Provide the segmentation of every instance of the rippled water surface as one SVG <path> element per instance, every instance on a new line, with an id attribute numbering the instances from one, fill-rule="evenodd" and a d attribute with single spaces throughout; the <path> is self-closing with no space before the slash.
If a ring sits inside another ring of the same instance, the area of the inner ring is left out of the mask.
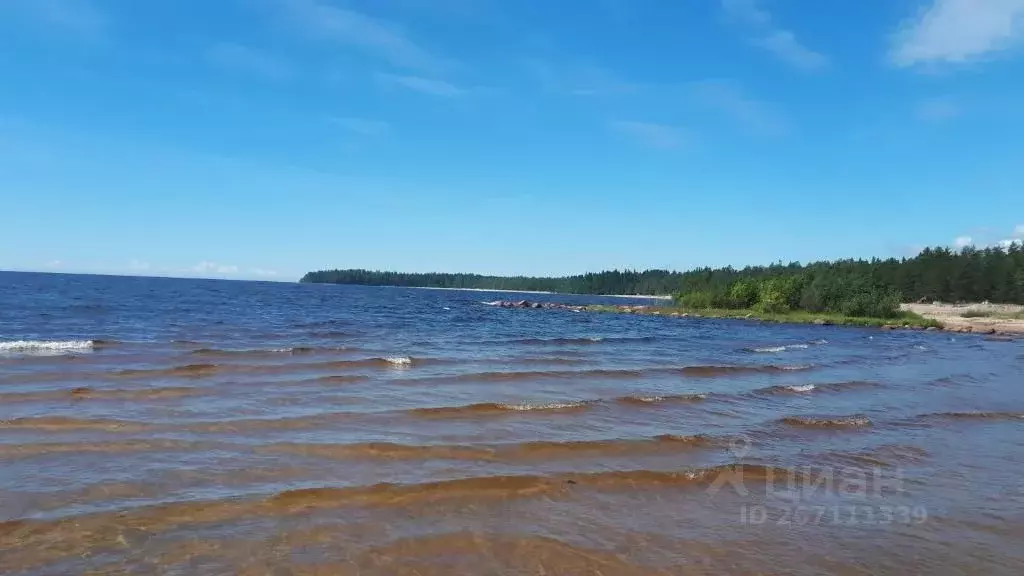
<path id="1" fill-rule="evenodd" d="M 461 291 L 0 273 L 0 574 L 156 573 L 183 574 L 1024 574 L 1024 346 L 965 335 L 539 310 L 509 310 L 484 304 L 504 295 Z M 609 302 L 599 297 L 514 296 L 574 303 Z"/>

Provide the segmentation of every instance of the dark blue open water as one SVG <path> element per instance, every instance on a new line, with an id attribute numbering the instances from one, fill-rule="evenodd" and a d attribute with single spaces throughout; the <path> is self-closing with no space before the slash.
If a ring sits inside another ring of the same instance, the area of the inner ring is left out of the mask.
<path id="1" fill-rule="evenodd" d="M 508 294 L 320 285 L 0 273 L 0 574 L 146 573 L 201 574 L 1024 574 L 1024 347 L 1018 342 L 996 342 L 978 336 L 544 310 L 511 310 L 485 305 Z M 624 302 L 620 299 L 546 295 L 514 297 L 574 303 Z"/>

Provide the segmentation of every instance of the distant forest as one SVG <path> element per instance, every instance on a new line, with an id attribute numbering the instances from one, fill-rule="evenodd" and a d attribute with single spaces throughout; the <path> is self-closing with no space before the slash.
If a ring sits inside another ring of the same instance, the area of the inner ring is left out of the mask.
<path id="1" fill-rule="evenodd" d="M 737 302 L 720 302 L 747 290 L 746 286 L 773 281 L 776 286 L 786 286 L 792 300 L 817 297 L 827 299 L 831 289 L 848 293 L 851 289 L 904 301 L 986 301 L 1005 303 L 1024 303 L 1024 250 L 1019 242 L 1005 248 L 993 247 L 981 249 L 970 247 L 955 251 L 945 247 L 927 248 L 914 258 L 824 261 L 805 264 L 794 263 L 742 268 L 700 268 L 685 272 L 672 272 L 664 270 L 632 271 L 610 271 L 563 277 L 506 277 L 451 273 L 405 273 L 359 270 L 330 270 L 307 273 L 300 282 L 392 286 L 493 289 L 605 295 L 609 294 L 674 295 L 685 304 L 688 298 L 706 306 L 737 307 Z M 794 302 L 793 308 L 812 309 L 816 307 Z"/>

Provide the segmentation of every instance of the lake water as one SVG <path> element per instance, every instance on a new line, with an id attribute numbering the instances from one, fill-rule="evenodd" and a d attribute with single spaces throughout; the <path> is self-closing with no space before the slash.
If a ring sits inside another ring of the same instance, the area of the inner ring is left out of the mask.
<path id="1" fill-rule="evenodd" d="M 0 273 L 0 574 L 605 574 L 1023 574 L 1024 554 L 1024 345 L 968 335 L 540 310 L 508 310 L 485 304 L 508 294 L 344 286 Z M 575 303 L 624 302 L 594 297 L 526 295 L 512 297 Z"/>

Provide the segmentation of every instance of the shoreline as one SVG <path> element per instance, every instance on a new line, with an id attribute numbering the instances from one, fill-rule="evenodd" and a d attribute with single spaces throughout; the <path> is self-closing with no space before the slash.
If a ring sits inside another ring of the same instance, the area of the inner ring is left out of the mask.
<path id="1" fill-rule="evenodd" d="M 551 309 L 581 312 L 630 314 L 676 318 L 699 318 L 745 320 L 759 322 L 829 326 L 843 326 L 897 330 L 940 331 L 955 333 L 970 333 L 993 336 L 1002 339 L 1024 334 L 1024 319 L 1015 321 L 999 320 L 992 322 L 977 322 L 988 318 L 968 318 L 961 322 L 947 323 L 933 315 L 919 314 L 907 305 L 901 306 L 902 316 L 890 318 L 855 317 L 829 313 L 817 313 L 802 311 L 792 311 L 784 313 L 763 313 L 748 309 L 687 309 L 673 306 L 629 305 L 576 305 L 548 302 L 531 302 L 525 301 L 498 301 L 490 304 L 501 308 L 524 309 Z"/>
<path id="2" fill-rule="evenodd" d="M 508 293 L 511 294 L 536 294 L 551 295 L 574 296 L 637 299 L 664 300 L 671 300 L 673 296 L 667 295 L 640 295 L 618 294 L 580 294 L 546 291 L 538 291 L 495 289 L 472 288 L 439 287 L 417 286 L 382 286 L 385 287 L 393 287 L 432 290 L 483 292 Z"/>
<path id="3" fill-rule="evenodd" d="M 749 309 L 689 309 L 678 307 L 666 307 L 594 306 L 589 309 L 595 312 L 628 313 L 644 315 L 663 316 L 674 318 L 702 318 L 748 320 L 763 322 L 791 324 L 805 324 L 827 326 L 871 327 L 885 329 L 944 330 L 942 323 L 913 313 L 907 313 L 903 316 L 894 318 L 856 317 L 830 313 L 818 313 L 802 311 L 793 311 L 782 313 L 764 313 Z"/>

